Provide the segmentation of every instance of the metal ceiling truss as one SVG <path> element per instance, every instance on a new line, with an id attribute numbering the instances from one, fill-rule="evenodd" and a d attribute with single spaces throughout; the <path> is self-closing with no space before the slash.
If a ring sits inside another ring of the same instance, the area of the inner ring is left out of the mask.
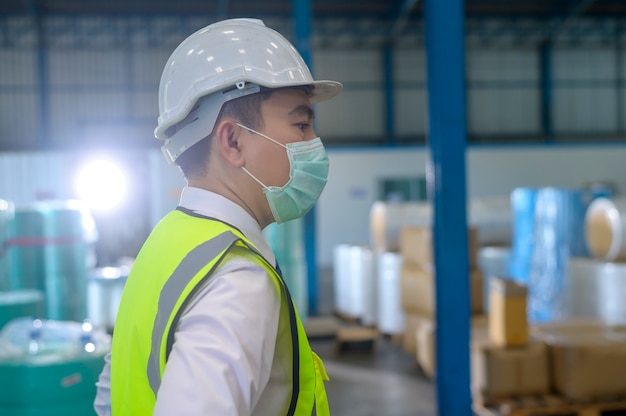
<path id="1" fill-rule="evenodd" d="M 102 16 L 57 15 L 39 18 L 42 33 L 41 39 L 46 48 L 66 48 L 70 49 L 135 47 L 152 48 L 174 47 L 188 35 L 209 23 L 218 20 L 217 16 Z M 549 38 L 554 45 L 611 44 L 624 40 L 626 17 L 588 17 L 565 20 L 561 18 L 543 19 L 493 18 L 471 17 L 465 20 L 465 38 L 468 46 L 496 47 L 503 46 L 535 46 Z M 424 47 L 424 23 L 422 17 L 405 16 L 354 19 L 346 18 L 315 19 L 312 26 L 312 47 L 319 49 L 345 48 L 362 49 L 381 48 L 388 44 L 401 47 Z M 0 47 L 10 49 L 37 46 L 37 19 L 31 15 L 0 16 Z M 294 33 L 292 20 L 285 18 L 266 18 L 266 24 L 288 35 Z"/>

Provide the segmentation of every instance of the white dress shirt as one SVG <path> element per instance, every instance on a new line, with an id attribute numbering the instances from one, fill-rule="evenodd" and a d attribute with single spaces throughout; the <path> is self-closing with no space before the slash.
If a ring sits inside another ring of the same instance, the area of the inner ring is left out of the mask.
<path id="1" fill-rule="evenodd" d="M 175 335 L 175 341 L 157 394 L 154 416 L 231 415 L 280 415 L 291 398 L 291 347 L 290 334 L 284 320 L 280 321 L 280 307 L 279 296 L 273 281 L 263 268 L 249 258 L 229 255 L 182 314 Z M 221 220 L 237 228 L 251 241 L 270 264 L 275 264 L 275 257 L 263 237 L 258 223 L 241 207 L 220 195 L 196 188 L 185 187 L 179 205 L 199 214 Z M 97 383 L 97 394 L 94 405 L 98 416 L 110 415 L 110 354 L 106 356 L 104 368 Z"/>

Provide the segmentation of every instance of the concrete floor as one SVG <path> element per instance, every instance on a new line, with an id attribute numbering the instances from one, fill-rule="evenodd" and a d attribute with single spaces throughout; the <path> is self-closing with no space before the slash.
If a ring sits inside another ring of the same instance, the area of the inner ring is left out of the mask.
<path id="1" fill-rule="evenodd" d="M 367 344 L 359 344 L 359 347 L 337 351 L 335 347 L 335 341 L 331 339 L 319 340 L 311 340 L 311 346 L 323 360 L 330 379 L 326 386 L 332 416 L 434 416 L 434 385 L 419 370 L 414 359 L 388 338 L 381 337 L 373 349 Z"/>
<path id="2" fill-rule="evenodd" d="M 417 366 L 415 357 L 408 354 L 396 343 L 386 336 L 381 336 L 373 349 L 368 343 L 353 344 L 351 348 L 336 349 L 336 344 L 334 338 L 311 338 L 311 347 L 323 360 L 330 379 L 326 384 L 331 413 L 335 416 L 435 416 L 435 397 L 434 384 L 424 376 Z M 320 287 L 318 309 L 321 316 L 331 316 L 334 308 L 333 299 L 332 268 L 320 271 L 319 286 Z"/>

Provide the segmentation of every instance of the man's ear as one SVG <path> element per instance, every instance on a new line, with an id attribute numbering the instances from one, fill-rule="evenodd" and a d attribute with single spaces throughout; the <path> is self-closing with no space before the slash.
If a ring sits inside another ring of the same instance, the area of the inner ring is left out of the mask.
<path id="1" fill-rule="evenodd" d="M 245 162 L 241 146 L 242 146 L 239 140 L 242 130 L 236 123 L 231 120 L 226 119 L 221 121 L 216 127 L 214 132 L 213 139 L 217 146 L 217 150 L 221 153 L 222 157 L 234 166 L 238 168 L 244 166 Z"/>

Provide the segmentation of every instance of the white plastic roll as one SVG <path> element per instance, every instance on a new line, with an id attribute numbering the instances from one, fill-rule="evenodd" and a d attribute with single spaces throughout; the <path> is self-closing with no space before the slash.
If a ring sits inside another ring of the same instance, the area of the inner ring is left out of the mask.
<path id="1" fill-rule="evenodd" d="M 607 262 L 594 259 L 582 258 L 577 258 L 569 260 L 567 278 L 565 289 L 565 303 L 566 309 L 564 318 L 595 318 L 609 324 L 626 324 L 626 280 L 626 263 Z"/>
<path id="2" fill-rule="evenodd" d="M 405 329 L 405 315 L 401 306 L 400 293 L 400 280 L 402 264 L 402 257 L 397 253 L 386 252 L 378 255 L 378 327 L 381 332 L 385 334 L 396 334 L 403 333 Z"/>
<path id="3" fill-rule="evenodd" d="M 114 327 L 117 313 L 128 274 L 128 270 L 116 267 L 106 267 L 93 270 L 87 281 L 87 315 L 89 319 L 95 327 L 102 328 L 110 330 Z"/>
<path id="4" fill-rule="evenodd" d="M 599 198 L 592 201 L 587 210 L 585 217 L 585 236 L 587 247 L 593 257 L 599 259 L 610 261 L 615 261 L 626 260 L 626 199 L 620 199 L 614 200 L 606 198 Z"/>
<path id="5" fill-rule="evenodd" d="M 360 317 L 363 325 L 373 325 L 377 322 L 376 311 L 376 285 L 372 250 L 368 247 L 364 246 L 353 246 L 350 253 L 351 277 L 352 275 L 350 293 L 352 298 L 353 316 Z"/>
<path id="6" fill-rule="evenodd" d="M 351 245 L 345 244 L 341 244 L 334 247 L 333 258 L 333 273 L 334 283 L 333 281 L 335 311 L 339 313 L 349 315 L 352 309 L 349 285 L 350 287 L 350 259 Z"/>
<path id="7" fill-rule="evenodd" d="M 603 278 L 598 274 L 603 263 L 596 260 L 584 258 L 571 258 L 568 263 L 564 291 L 564 308 L 563 319 L 581 319 L 585 318 L 596 319 L 601 319 L 602 315 L 601 309 L 600 288 L 604 283 Z"/>

